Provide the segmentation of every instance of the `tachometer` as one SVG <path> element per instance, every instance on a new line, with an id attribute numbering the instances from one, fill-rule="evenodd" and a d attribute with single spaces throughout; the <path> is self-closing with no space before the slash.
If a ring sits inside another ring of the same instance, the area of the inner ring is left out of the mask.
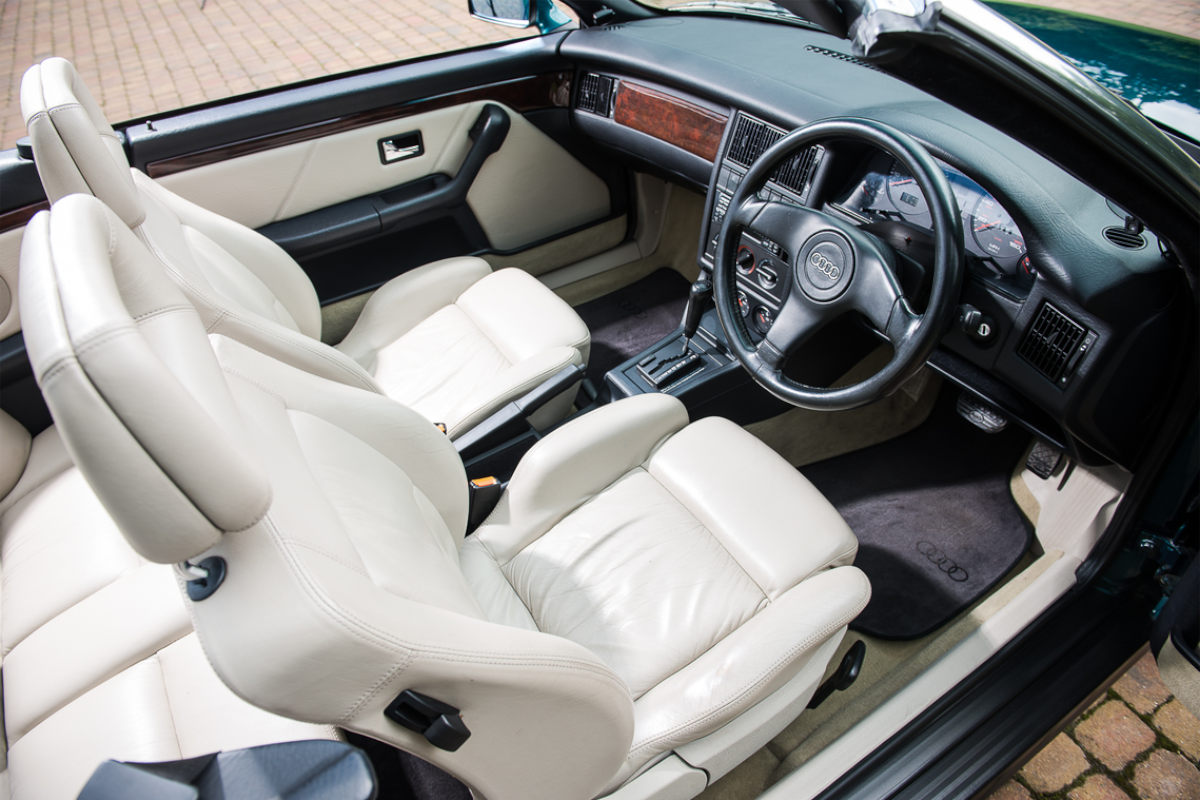
<path id="1" fill-rule="evenodd" d="M 1013 219 L 992 196 L 986 194 L 980 197 L 973 211 L 970 225 L 973 237 L 982 251 L 1006 262 L 1010 259 L 1018 259 L 1026 253 L 1025 241 Z"/>

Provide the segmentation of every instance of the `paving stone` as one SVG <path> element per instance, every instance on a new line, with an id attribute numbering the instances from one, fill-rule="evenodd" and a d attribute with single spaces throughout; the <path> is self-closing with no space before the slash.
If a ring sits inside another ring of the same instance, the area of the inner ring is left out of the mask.
<path id="1" fill-rule="evenodd" d="M 1074 731 L 1075 738 L 1084 749 L 1110 770 L 1119 772 L 1138 755 L 1152 746 L 1156 739 L 1155 733 L 1144 723 L 1123 703 L 1116 701 L 1109 701 L 1098 708 L 1089 718 L 1078 725 Z"/>
<path id="2" fill-rule="evenodd" d="M 1160 732 L 1174 743 L 1194 762 L 1200 760 L 1200 722 L 1178 699 L 1172 699 L 1154 715 L 1153 722 Z"/>
<path id="3" fill-rule="evenodd" d="M 1144 762 L 1136 766 L 1133 783 L 1142 800 L 1195 800 L 1200 797 L 1200 770 L 1181 755 L 1158 749 Z"/>
<path id="4" fill-rule="evenodd" d="M 1148 652 L 1112 686 L 1116 693 L 1140 714 L 1151 713 L 1171 697 L 1170 691 L 1160 679 L 1156 662 Z"/>
<path id="5" fill-rule="evenodd" d="M 1021 776 L 1032 790 L 1039 793 L 1049 793 L 1058 791 L 1070 784 L 1083 773 L 1089 769 L 1090 765 L 1083 751 L 1065 734 L 1059 734 L 1019 772 Z"/>
<path id="6" fill-rule="evenodd" d="M 1028 790 L 1015 780 L 1010 780 L 989 796 L 987 800 L 1031 800 L 1031 796 Z"/>
<path id="7" fill-rule="evenodd" d="M 1068 793 L 1069 800 L 1129 800 L 1128 794 L 1104 775 L 1097 774 L 1088 777 L 1084 784 Z"/>

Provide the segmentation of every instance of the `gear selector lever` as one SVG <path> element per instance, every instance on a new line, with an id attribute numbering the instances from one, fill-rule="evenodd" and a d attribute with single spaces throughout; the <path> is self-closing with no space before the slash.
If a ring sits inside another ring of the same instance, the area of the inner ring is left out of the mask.
<path id="1" fill-rule="evenodd" d="M 689 350 L 692 339 L 698 330 L 701 318 L 713 293 L 713 283 L 708 279 L 702 276 L 691 285 L 683 323 L 684 351 Z"/>

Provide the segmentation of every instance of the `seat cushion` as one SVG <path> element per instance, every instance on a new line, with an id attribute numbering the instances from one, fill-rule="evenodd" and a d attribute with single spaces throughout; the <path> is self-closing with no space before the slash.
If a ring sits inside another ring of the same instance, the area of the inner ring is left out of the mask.
<path id="1" fill-rule="evenodd" d="M 865 605 L 871 591 L 864 575 L 851 566 L 858 542 L 839 515 L 810 483 L 758 440 L 727 420 L 710 417 L 678 430 L 671 397 L 649 396 L 624 400 L 579 419 L 536 445 L 511 481 L 508 497 L 461 549 L 463 570 L 491 621 L 535 629 L 574 641 L 594 652 L 626 682 L 635 700 L 635 736 L 629 759 L 609 789 L 670 748 L 709 733 L 787 683 L 822 644 L 840 633 Z M 589 474 L 595 482 L 607 470 L 606 487 L 563 485 L 534 504 L 527 502 L 527 484 L 544 484 L 551 475 Z M 610 450 L 619 444 L 605 442 L 622 413 L 626 430 L 640 431 L 633 452 L 608 461 L 588 445 Z M 661 415 L 657 426 L 646 421 Z"/>
<path id="2" fill-rule="evenodd" d="M 590 346 L 588 329 L 569 305 L 529 274 L 511 268 L 493 273 L 482 259 L 460 258 L 436 262 L 400 276 L 382 287 L 368 302 L 357 324 L 338 347 L 369 371 L 387 395 L 436 422 L 445 423 L 452 439 L 508 402 L 527 393 L 570 364 L 585 366 Z M 573 390 L 542 412 L 534 424 L 547 425 L 566 415 L 573 398 Z"/>

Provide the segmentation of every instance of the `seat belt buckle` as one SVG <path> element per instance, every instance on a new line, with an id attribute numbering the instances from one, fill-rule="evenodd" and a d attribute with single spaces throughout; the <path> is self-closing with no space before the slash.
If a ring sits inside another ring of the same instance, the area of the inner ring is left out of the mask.
<path id="1" fill-rule="evenodd" d="M 494 475 L 480 478 L 473 479 L 468 482 L 469 492 L 469 509 L 467 533 L 473 532 L 487 517 L 494 510 L 503 492 L 504 486 Z"/>

